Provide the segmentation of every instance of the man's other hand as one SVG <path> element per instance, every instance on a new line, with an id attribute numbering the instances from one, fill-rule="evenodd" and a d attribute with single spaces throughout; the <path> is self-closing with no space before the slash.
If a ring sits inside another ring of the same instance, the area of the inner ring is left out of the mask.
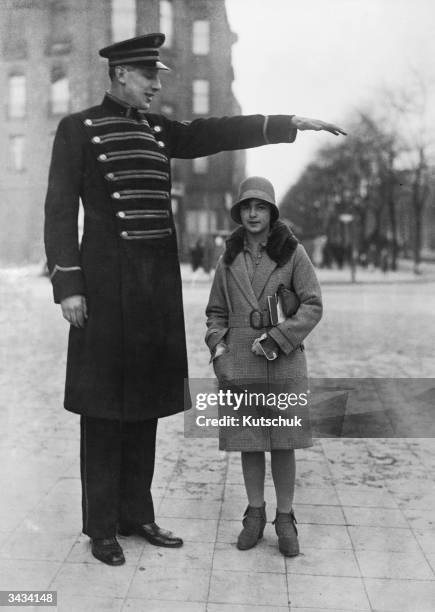
<path id="1" fill-rule="evenodd" d="M 321 120 L 313 119 L 312 118 L 300 117 L 296 115 L 292 117 L 292 125 L 296 128 L 301 131 L 307 130 L 320 131 L 327 131 L 335 135 L 347 135 L 345 131 L 341 128 L 333 124 L 325 122 Z"/>
<path id="2" fill-rule="evenodd" d="M 63 317 L 72 325 L 78 328 L 82 328 L 85 326 L 85 322 L 88 317 L 87 312 L 87 307 L 86 298 L 82 295 L 74 295 L 68 297 L 61 301 L 61 306 Z"/>

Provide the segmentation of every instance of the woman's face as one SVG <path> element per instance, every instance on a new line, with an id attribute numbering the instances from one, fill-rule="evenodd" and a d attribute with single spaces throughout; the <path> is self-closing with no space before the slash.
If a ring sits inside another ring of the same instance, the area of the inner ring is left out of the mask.
<path id="1" fill-rule="evenodd" d="M 250 199 L 242 202 L 240 206 L 240 215 L 242 224 L 246 231 L 252 234 L 261 234 L 269 231 L 270 226 L 271 214 L 270 205 L 262 200 L 255 198 Z"/>

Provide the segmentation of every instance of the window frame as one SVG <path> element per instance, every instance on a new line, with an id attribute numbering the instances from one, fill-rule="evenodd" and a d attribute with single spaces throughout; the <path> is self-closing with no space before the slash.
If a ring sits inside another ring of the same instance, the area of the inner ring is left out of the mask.
<path id="1" fill-rule="evenodd" d="M 18 173 L 25 172 L 26 168 L 25 165 L 25 156 L 24 154 L 25 150 L 26 138 L 24 134 L 9 134 L 9 152 L 10 166 L 13 172 Z M 21 142 L 21 149 L 18 154 L 18 158 L 16 155 L 17 151 L 13 145 L 14 142 Z M 19 159 L 21 163 L 16 163 L 17 159 Z"/>
<path id="2" fill-rule="evenodd" d="M 192 110 L 195 115 L 207 115 L 210 111 L 210 81 L 206 79 L 194 79 L 192 83 Z M 206 85 L 204 91 L 198 91 L 201 85 Z M 206 102 L 204 105 L 204 100 Z"/>
<path id="3" fill-rule="evenodd" d="M 51 74 L 49 96 L 49 114 L 52 116 L 57 116 L 64 115 L 70 112 L 71 108 L 71 95 L 70 80 L 65 70 L 58 67 L 53 67 Z M 56 86 L 61 82 L 65 82 L 67 95 L 66 98 L 52 95 L 56 92 Z M 64 101 L 64 105 L 60 104 Z"/>
<path id="4" fill-rule="evenodd" d="M 24 72 L 15 71 L 8 74 L 7 96 L 7 115 L 9 119 L 22 119 L 26 117 L 27 113 L 27 78 Z M 14 79 L 21 79 L 22 86 L 17 88 L 12 85 Z M 17 93 L 22 95 L 22 100 L 16 99 Z"/>
<path id="5" fill-rule="evenodd" d="M 175 24 L 174 13 L 174 6 L 172 0 L 159 0 L 159 31 L 165 34 L 165 48 L 172 48 L 174 44 L 174 29 Z"/>
<path id="6" fill-rule="evenodd" d="M 193 21 L 192 28 L 192 54 L 199 56 L 205 56 L 209 55 L 210 51 L 210 21 L 206 19 L 197 19 Z M 198 27 L 205 24 L 207 26 L 206 31 L 206 36 L 204 32 L 198 31 Z"/>
<path id="7" fill-rule="evenodd" d="M 111 0 L 110 4 L 111 36 L 112 43 L 128 39 L 137 35 L 137 23 L 138 17 L 137 4 L 137 0 Z M 123 18 L 127 19 L 126 23 L 122 23 Z M 127 5 L 128 1 L 131 4 Z"/>

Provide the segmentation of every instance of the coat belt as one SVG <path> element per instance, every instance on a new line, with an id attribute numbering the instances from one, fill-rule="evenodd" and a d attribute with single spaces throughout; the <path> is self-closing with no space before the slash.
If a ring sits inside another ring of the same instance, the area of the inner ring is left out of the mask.
<path id="1" fill-rule="evenodd" d="M 228 318 L 228 328 L 245 328 L 262 329 L 264 328 L 271 327 L 269 312 L 266 308 L 265 310 L 253 310 L 248 314 L 239 314 L 229 313 Z"/>

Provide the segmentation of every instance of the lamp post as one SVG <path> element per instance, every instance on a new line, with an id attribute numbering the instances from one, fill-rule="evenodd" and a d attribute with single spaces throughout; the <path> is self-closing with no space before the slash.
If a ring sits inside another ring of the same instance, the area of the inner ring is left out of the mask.
<path id="1" fill-rule="evenodd" d="M 350 240 L 350 258 L 351 278 L 351 282 L 354 283 L 356 282 L 356 269 L 355 248 L 354 225 L 354 215 L 349 213 L 343 213 L 339 215 L 339 220 L 346 226 L 344 227 L 349 227 L 348 233 Z"/>

